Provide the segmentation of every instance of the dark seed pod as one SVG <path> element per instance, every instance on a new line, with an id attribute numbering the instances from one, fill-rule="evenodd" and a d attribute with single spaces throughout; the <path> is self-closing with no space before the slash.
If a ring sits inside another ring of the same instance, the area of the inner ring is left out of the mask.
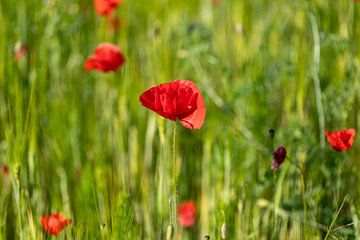
<path id="1" fill-rule="evenodd" d="M 269 135 L 270 139 L 274 139 L 275 137 L 275 130 L 273 129 L 269 129 Z"/>

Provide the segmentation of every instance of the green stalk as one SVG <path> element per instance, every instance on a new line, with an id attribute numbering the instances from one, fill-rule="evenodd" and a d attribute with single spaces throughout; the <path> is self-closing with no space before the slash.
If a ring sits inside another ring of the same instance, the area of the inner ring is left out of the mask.
<path id="1" fill-rule="evenodd" d="M 305 186 L 305 182 L 304 173 L 302 169 L 301 170 L 301 181 L 302 181 L 301 183 L 302 187 L 301 185 L 302 196 L 304 212 L 304 220 L 303 218 L 304 226 L 304 239 L 307 239 L 307 232 L 306 228 L 307 222 L 307 208 L 306 197 L 305 192 L 306 194 Z"/>
<path id="2" fill-rule="evenodd" d="M 339 214 L 343 207 L 347 197 L 347 195 L 345 195 L 345 196 L 342 203 L 339 208 L 335 214 L 329 227 L 326 235 L 324 239 L 325 240 L 327 240 L 329 238 L 330 234 L 332 231 L 332 229 L 336 221 Z"/>
<path id="3" fill-rule="evenodd" d="M 173 131 L 172 160 L 173 164 L 172 173 L 172 191 L 173 191 L 172 195 L 170 199 L 170 225 L 172 233 L 168 235 L 167 239 L 176 239 L 177 229 L 177 198 L 176 177 L 176 168 L 177 164 L 176 157 L 176 122 L 175 120 L 173 127 Z"/>

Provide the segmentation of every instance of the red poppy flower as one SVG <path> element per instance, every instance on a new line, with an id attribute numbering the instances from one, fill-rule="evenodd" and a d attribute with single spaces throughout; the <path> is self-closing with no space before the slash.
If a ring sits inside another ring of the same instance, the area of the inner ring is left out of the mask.
<path id="1" fill-rule="evenodd" d="M 8 166 L 4 164 L 4 165 L 1 166 L 1 171 L 3 175 L 4 176 L 8 176 L 9 172 Z"/>
<path id="2" fill-rule="evenodd" d="M 117 46 L 110 43 L 103 43 L 99 45 L 98 45 L 94 52 L 94 54 L 87 59 L 84 65 L 84 69 L 88 71 L 93 70 L 101 71 L 102 72 L 115 71 L 121 66 L 125 63 L 125 57 Z"/>
<path id="3" fill-rule="evenodd" d="M 56 213 L 46 216 L 41 216 L 40 222 L 45 231 L 50 234 L 57 236 L 62 230 L 64 228 L 68 225 L 71 224 L 72 220 L 70 219 L 65 219 L 65 217 L 60 213 Z"/>
<path id="4" fill-rule="evenodd" d="M 121 0 L 94 0 L 94 6 L 96 11 L 99 15 L 106 16 L 111 15 L 114 10 L 121 4 Z"/>
<path id="5" fill-rule="evenodd" d="M 25 56 L 28 51 L 28 49 L 27 45 L 23 44 L 19 45 L 16 47 L 14 56 L 15 60 L 19 61 L 21 59 Z"/>
<path id="6" fill-rule="evenodd" d="M 199 129 L 202 127 L 206 114 L 206 108 L 200 91 L 194 83 L 188 80 L 174 80 L 173 82 L 158 85 L 147 90 L 140 96 L 140 101 L 142 105 L 154 111 L 163 117 L 173 121 L 179 120 L 184 127 L 192 129 Z"/>
<path id="7" fill-rule="evenodd" d="M 287 153 L 287 152 L 284 146 L 280 147 L 275 151 L 274 151 L 272 155 L 273 155 L 273 161 L 271 167 L 272 170 L 278 170 L 280 166 L 284 161 L 286 157 Z"/>
<path id="8" fill-rule="evenodd" d="M 194 225 L 196 220 L 196 207 L 195 203 L 191 200 L 184 202 L 180 205 L 178 207 L 178 220 L 181 226 L 184 227 L 190 227 Z"/>
<path id="9" fill-rule="evenodd" d="M 334 150 L 339 151 L 345 151 L 349 149 L 352 146 L 356 133 L 355 129 L 351 128 L 352 129 L 338 130 L 331 133 L 329 131 L 325 131 L 326 136 L 328 141 Z"/>

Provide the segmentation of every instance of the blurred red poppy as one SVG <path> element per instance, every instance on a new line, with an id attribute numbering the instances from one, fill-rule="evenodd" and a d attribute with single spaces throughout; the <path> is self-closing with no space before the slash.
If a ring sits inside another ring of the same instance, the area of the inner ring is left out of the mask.
<path id="1" fill-rule="evenodd" d="M 14 58 L 18 61 L 24 57 L 28 51 L 28 46 L 25 44 L 20 44 L 22 45 L 18 45 L 15 49 Z"/>
<path id="2" fill-rule="evenodd" d="M 325 131 L 326 136 L 328 141 L 334 150 L 339 151 L 345 151 L 349 149 L 353 144 L 354 139 L 356 134 L 356 130 L 352 128 L 351 129 L 339 130 L 335 131 L 331 133 L 329 131 Z"/>
<path id="3" fill-rule="evenodd" d="M 140 95 L 140 101 L 142 105 L 154 111 L 163 117 L 173 121 L 179 120 L 184 127 L 191 129 L 199 129 L 202 127 L 206 114 L 206 108 L 200 91 L 194 83 L 188 80 L 175 80 L 168 83 L 158 85 L 147 90 Z"/>
<path id="4" fill-rule="evenodd" d="M 64 228 L 68 225 L 71 224 L 72 220 L 70 219 L 65 219 L 65 217 L 60 213 L 56 213 L 46 216 L 41 216 L 40 222 L 45 231 L 50 234 L 57 236 L 62 230 Z"/>
<path id="5" fill-rule="evenodd" d="M 190 227 L 194 225 L 196 220 L 196 207 L 195 203 L 191 200 L 184 202 L 178 206 L 178 220 L 181 226 L 184 227 Z"/>
<path id="6" fill-rule="evenodd" d="M 2 165 L 1 166 L 1 171 L 3 175 L 4 176 L 8 176 L 9 172 L 8 166 L 4 164 Z"/>
<path id="7" fill-rule="evenodd" d="M 217 6 L 220 2 L 222 0 L 211 0 L 213 6 Z"/>
<path id="8" fill-rule="evenodd" d="M 112 16 L 107 18 L 109 28 L 111 29 L 109 30 L 112 30 L 116 32 L 117 30 L 118 32 L 121 26 L 121 21 L 119 17 L 116 16 Z"/>
<path id="9" fill-rule="evenodd" d="M 88 71 L 93 70 L 101 71 L 102 72 L 115 71 L 121 66 L 125 63 L 125 58 L 123 54 L 117 46 L 113 44 L 109 43 L 103 43 L 99 45 L 98 45 L 94 52 L 93 56 L 88 57 L 84 65 L 84 69 Z"/>
<path id="10" fill-rule="evenodd" d="M 94 4 L 96 12 L 100 15 L 104 16 L 108 16 L 112 14 L 113 11 L 121 4 L 121 0 L 94 0 Z"/>
<path id="11" fill-rule="evenodd" d="M 287 155 L 287 151 L 286 151 L 285 147 L 282 146 L 275 150 L 272 155 L 273 155 L 273 161 L 271 167 L 272 170 L 278 170 L 280 166 L 284 161 Z"/>

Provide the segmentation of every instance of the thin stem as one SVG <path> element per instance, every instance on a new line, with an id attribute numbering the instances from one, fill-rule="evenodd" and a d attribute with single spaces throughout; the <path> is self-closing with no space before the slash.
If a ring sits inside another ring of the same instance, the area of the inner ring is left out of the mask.
<path id="1" fill-rule="evenodd" d="M 307 210 L 306 195 L 305 182 L 304 173 L 305 172 L 301 171 L 301 178 L 302 184 L 301 182 L 302 188 L 301 186 L 302 196 L 304 212 L 304 220 L 303 218 L 304 224 L 304 239 L 306 239 L 307 232 L 306 228 L 307 220 Z"/>
<path id="2" fill-rule="evenodd" d="M 176 122 L 175 120 L 173 127 L 173 144 L 172 148 L 173 158 L 173 192 L 176 197 L 177 192 L 176 185 L 176 167 L 177 163 L 176 158 Z"/>
<path id="3" fill-rule="evenodd" d="M 172 188 L 173 193 L 171 199 L 171 213 L 170 224 L 172 225 L 174 232 L 174 236 L 173 234 L 174 239 L 176 239 L 177 227 L 177 196 L 176 177 L 176 168 L 177 164 L 176 157 L 176 122 L 175 120 L 173 127 L 173 136 L 172 155 L 173 166 L 172 171 Z"/>
<path id="4" fill-rule="evenodd" d="M 334 216 L 331 223 L 329 228 L 328 229 L 327 233 L 324 239 L 325 240 L 327 240 L 330 235 L 331 231 L 332 233 L 332 228 L 335 223 L 338 216 L 340 212 L 343 207 L 347 197 L 347 194 L 344 198 L 342 203 L 337 211 Z"/>
<path id="5" fill-rule="evenodd" d="M 271 239 L 277 239 L 277 227 L 278 223 L 277 214 L 277 209 L 275 209 L 274 212 L 274 229 L 273 234 Z M 277 174 L 274 170 L 274 184 L 275 190 L 274 199 L 273 201 L 275 205 L 276 203 L 276 189 L 278 177 L 277 179 Z"/>

